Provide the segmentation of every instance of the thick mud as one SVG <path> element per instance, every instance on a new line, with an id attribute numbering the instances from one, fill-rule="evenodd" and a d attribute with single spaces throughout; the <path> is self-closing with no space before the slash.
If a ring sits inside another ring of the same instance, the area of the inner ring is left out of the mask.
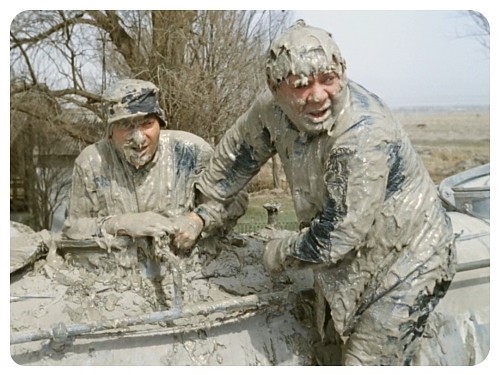
<path id="1" fill-rule="evenodd" d="M 144 257 L 138 245 L 138 268 L 122 268 L 124 252 L 95 249 L 57 251 L 63 260 L 57 268 L 45 259 L 39 260 L 26 270 L 22 269 L 11 275 L 11 343 L 11 355 L 15 362 L 26 365 L 290 365 L 306 365 L 317 364 L 313 348 L 317 339 L 312 324 L 314 318 L 310 293 L 312 286 L 312 275 L 305 271 L 297 272 L 274 279 L 266 275 L 261 264 L 263 244 L 266 235 L 265 231 L 255 236 L 234 236 L 222 241 L 204 241 L 188 256 L 179 256 L 179 272 L 183 280 L 175 280 L 175 273 L 167 263 Z"/>

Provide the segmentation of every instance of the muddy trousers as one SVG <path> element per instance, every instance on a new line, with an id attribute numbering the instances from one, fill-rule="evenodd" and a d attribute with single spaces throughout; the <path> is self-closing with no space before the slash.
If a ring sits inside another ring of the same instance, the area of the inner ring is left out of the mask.
<path id="1" fill-rule="evenodd" d="M 429 274 L 414 279 L 409 282 L 403 282 L 398 286 L 373 303 L 356 318 L 354 327 L 342 349 L 342 365 L 386 365 L 395 366 L 410 365 L 418 346 L 429 315 L 434 309 L 439 301 L 445 294 L 450 282 L 447 278 L 437 280 Z"/>

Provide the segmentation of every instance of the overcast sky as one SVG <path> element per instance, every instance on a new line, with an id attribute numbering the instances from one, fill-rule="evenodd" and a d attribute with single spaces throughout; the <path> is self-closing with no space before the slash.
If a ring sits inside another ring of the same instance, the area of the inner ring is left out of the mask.
<path id="1" fill-rule="evenodd" d="M 347 63 L 347 73 L 349 77 L 380 96 L 391 106 L 426 105 L 460 105 L 475 104 L 488 105 L 490 101 L 490 65 L 489 50 L 481 45 L 474 37 L 463 37 L 471 34 L 474 30 L 470 17 L 459 11 L 451 10 L 374 10 L 370 11 L 358 10 L 301 10 L 294 12 L 294 19 L 303 18 L 307 24 L 329 30 L 338 44 Z"/>

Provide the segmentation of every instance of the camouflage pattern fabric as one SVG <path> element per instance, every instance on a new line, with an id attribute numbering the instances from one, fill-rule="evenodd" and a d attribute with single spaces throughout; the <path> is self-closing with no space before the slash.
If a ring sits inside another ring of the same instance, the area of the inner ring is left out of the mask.
<path id="1" fill-rule="evenodd" d="M 103 95 L 107 116 L 108 125 L 112 125 L 115 122 L 125 119 L 138 116 L 144 116 L 150 114 L 154 114 L 158 116 L 162 127 L 166 127 L 166 121 L 164 111 L 160 108 L 158 96 L 159 89 L 153 83 L 145 81 L 133 79 L 125 79 L 117 83 L 107 91 Z M 108 126 L 108 136 L 111 136 L 111 126 Z"/>

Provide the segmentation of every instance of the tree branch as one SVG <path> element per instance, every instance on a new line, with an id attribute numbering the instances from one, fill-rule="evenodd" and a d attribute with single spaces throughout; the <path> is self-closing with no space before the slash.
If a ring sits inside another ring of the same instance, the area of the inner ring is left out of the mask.
<path id="1" fill-rule="evenodd" d="M 33 84 L 37 85 L 37 79 L 35 74 L 28 56 L 25 50 L 22 46 L 23 45 L 19 45 L 19 46 L 21 53 L 25 59 Z M 16 37 L 11 32 L 10 35 L 12 39 L 18 43 L 18 41 Z"/>
<path id="2" fill-rule="evenodd" d="M 70 25 L 81 24 L 86 24 L 92 26 L 98 26 L 94 20 L 82 18 L 83 17 L 83 13 L 68 19 L 63 22 L 56 25 L 41 33 L 29 38 L 18 39 L 14 40 L 13 44 L 11 43 L 10 49 L 20 48 L 22 45 L 29 44 L 34 44 L 43 40 L 47 38 L 51 35 L 61 30 Z"/>
<path id="3" fill-rule="evenodd" d="M 106 31 L 120 54 L 124 57 L 126 61 L 135 60 L 134 44 L 134 40 L 125 30 L 120 24 L 120 18 L 115 11 L 106 11 L 106 15 L 99 11 L 88 10 L 87 13 L 94 18 L 96 26 Z"/>
<path id="4" fill-rule="evenodd" d="M 91 144 L 96 142 L 96 137 L 82 133 L 77 130 L 73 129 L 64 122 L 60 120 L 56 120 L 55 125 L 62 131 L 70 137 L 86 144 Z M 36 112 L 31 110 L 31 108 L 21 104 L 15 103 L 11 103 L 11 110 L 17 111 L 23 113 L 32 117 L 37 120 L 43 121 L 47 121 L 46 116 L 41 116 Z"/>

